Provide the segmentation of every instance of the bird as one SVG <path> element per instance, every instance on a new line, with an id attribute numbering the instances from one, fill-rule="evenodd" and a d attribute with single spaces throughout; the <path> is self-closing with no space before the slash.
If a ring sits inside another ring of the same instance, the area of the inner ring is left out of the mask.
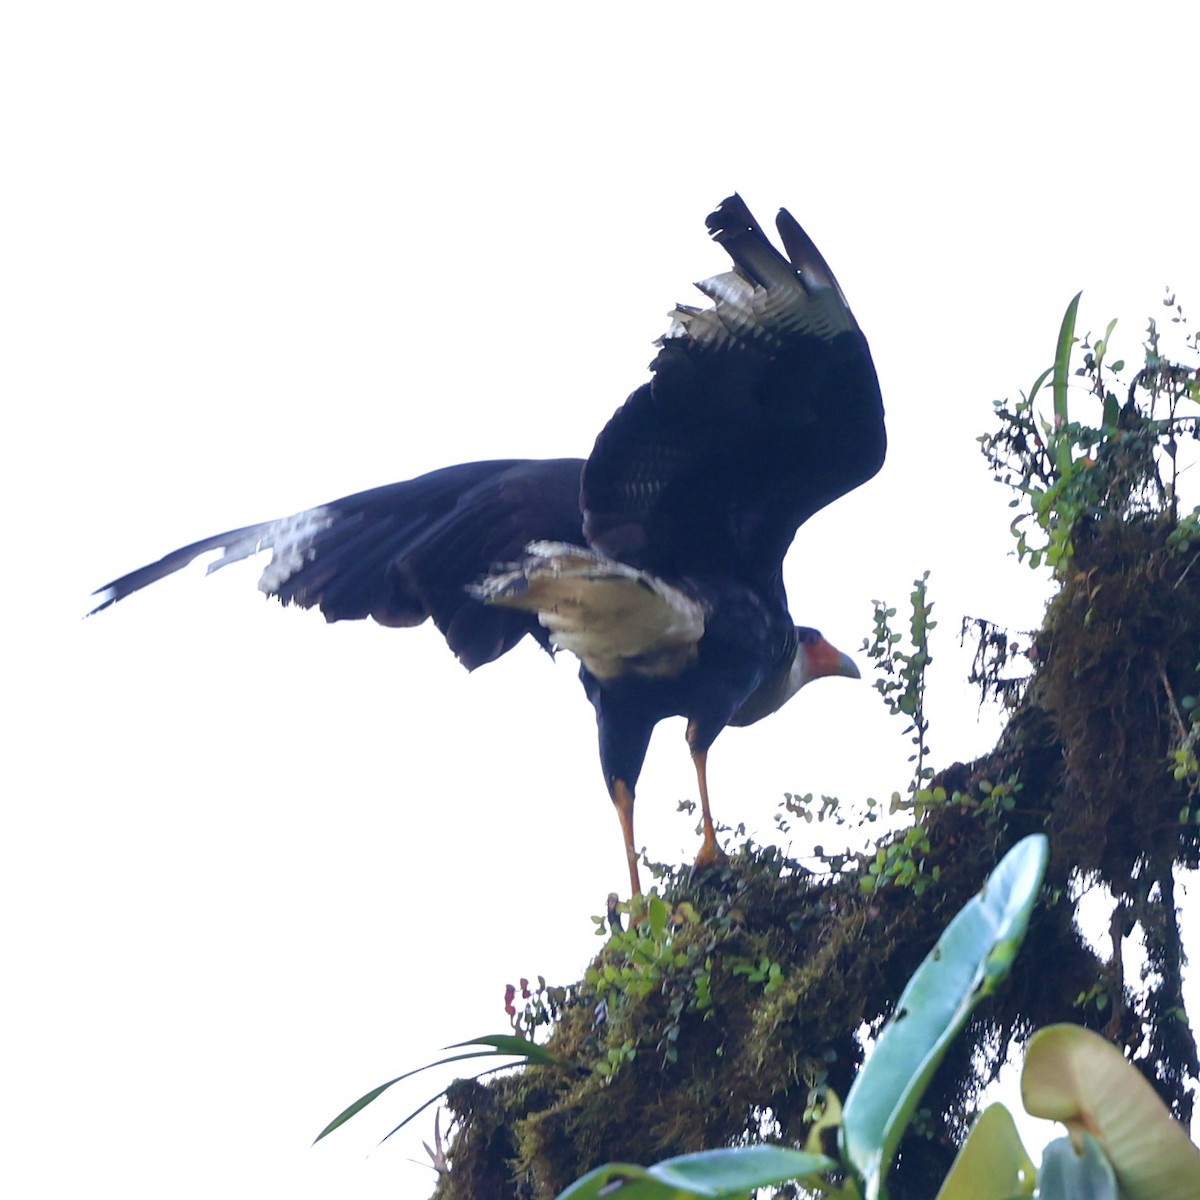
<path id="1" fill-rule="evenodd" d="M 654 727 L 665 718 L 682 715 L 700 796 L 702 841 L 696 862 L 700 868 L 721 859 L 707 785 L 707 753 L 724 727 L 749 725 L 775 712 L 809 682 L 822 677 L 861 677 L 852 659 L 790 616 L 782 571 L 785 554 L 805 520 L 878 473 L 886 453 L 883 401 L 871 352 L 836 279 L 814 243 L 785 208 L 776 218 L 781 253 L 735 192 L 705 218 L 708 232 L 730 257 L 732 269 L 695 284 L 708 305 L 675 305 L 645 381 L 632 392 L 600 432 L 587 459 L 509 459 L 458 464 L 323 504 L 288 517 L 233 529 L 189 544 L 96 590 L 93 614 L 216 550 L 210 571 L 270 549 L 258 587 L 284 604 L 318 608 L 328 621 L 370 618 L 387 627 L 412 627 L 431 619 L 467 670 L 495 661 L 528 636 L 549 652 L 571 651 L 597 724 L 601 770 L 621 827 L 632 896 L 642 893 L 633 822 L 635 791 Z"/>

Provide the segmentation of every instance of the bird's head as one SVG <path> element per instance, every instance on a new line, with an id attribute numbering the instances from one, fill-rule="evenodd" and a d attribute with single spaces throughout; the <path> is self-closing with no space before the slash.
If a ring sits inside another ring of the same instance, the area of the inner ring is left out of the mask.
<path id="1" fill-rule="evenodd" d="M 840 651 L 827 641 L 819 631 L 808 627 L 797 626 L 795 630 L 797 639 L 797 648 L 791 674 L 799 677 L 791 694 L 807 683 L 815 679 L 830 676 L 842 676 L 855 679 L 861 679 L 859 668 L 847 654 Z"/>
<path id="2" fill-rule="evenodd" d="M 838 650 L 824 638 L 820 632 L 809 627 L 795 626 L 796 643 L 794 655 L 790 663 L 764 682 L 745 702 L 729 724 L 736 726 L 749 725 L 778 710 L 807 683 L 822 677 L 837 676 L 859 679 L 861 674 L 857 666 L 848 655 Z"/>

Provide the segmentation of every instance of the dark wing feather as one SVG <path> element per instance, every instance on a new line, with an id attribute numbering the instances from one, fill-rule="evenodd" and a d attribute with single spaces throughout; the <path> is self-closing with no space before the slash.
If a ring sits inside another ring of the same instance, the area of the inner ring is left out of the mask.
<path id="1" fill-rule="evenodd" d="M 790 259 L 774 248 L 738 196 L 726 199 L 708 219 L 709 229 L 734 260 L 735 270 L 696 285 L 715 303 L 707 309 L 679 306 L 652 367 L 653 379 L 634 392 L 603 430 L 584 469 L 582 497 L 586 534 L 593 547 L 643 569 L 667 575 L 718 573 L 758 587 L 774 586 L 783 557 L 799 525 L 815 512 L 872 476 L 882 463 L 885 449 L 882 402 L 869 350 L 831 271 L 811 240 L 784 210 L 777 223 Z"/>
<path id="2" fill-rule="evenodd" d="M 224 551 L 209 571 L 270 548 L 274 552 L 259 587 L 285 604 L 319 608 L 329 621 L 370 617 L 387 626 L 412 626 L 432 618 L 462 662 L 471 669 L 501 655 L 529 632 L 546 646 L 546 634 L 533 615 L 483 606 L 465 590 L 493 567 L 520 557 L 527 542 L 539 539 L 578 541 L 583 538 L 578 500 L 582 460 L 513 460 L 462 464 L 330 502 L 294 516 L 226 532 L 189 545 L 98 589 L 101 600 L 93 613 L 178 570 L 205 552 Z"/>
<path id="3" fill-rule="evenodd" d="M 434 621 L 461 662 L 470 669 L 500 657 L 528 632 L 549 650 L 548 634 L 534 615 L 481 604 L 467 590 L 494 567 L 521 559 L 529 542 L 541 540 L 575 542 L 582 541 L 582 516 L 578 500 L 583 461 L 576 459 L 519 462 L 480 481 L 460 496 L 453 509 L 435 524 L 430 524 L 393 565 L 394 574 L 422 596 Z"/>

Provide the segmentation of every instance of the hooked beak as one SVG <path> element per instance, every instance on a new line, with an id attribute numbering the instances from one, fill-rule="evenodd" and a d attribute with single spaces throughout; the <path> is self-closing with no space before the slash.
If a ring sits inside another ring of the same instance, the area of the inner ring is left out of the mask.
<path id="1" fill-rule="evenodd" d="M 839 676 L 855 679 L 861 679 L 861 672 L 849 655 L 838 650 L 822 637 L 819 640 L 809 645 L 807 654 L 810 678 L 817 678 L 829 676 Z"/>

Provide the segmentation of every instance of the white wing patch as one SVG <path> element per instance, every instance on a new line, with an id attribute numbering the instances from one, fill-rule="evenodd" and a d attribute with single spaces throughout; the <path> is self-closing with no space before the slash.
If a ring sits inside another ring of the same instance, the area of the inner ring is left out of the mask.
<path id="1" fill-rule="evenodd" d="M 243 531 L 243 536 L 223 547 L 221 555 L 207 566 L 206 573 L 211 573 L 231 564 L 253 556 L 267 549 L 272 550 L 272 556 L 259 581 L 259 590 L 271 596 L 298 570 L 313 557 L 312 544 L 314 537 L 333 523 L 333 517 L 325 505 L 274 521 L 251 527 Z"/>
<path id="2" fill-rule="evenodd" d="M 272 523 L 270 542 L 273 551 L 271 561 L 264 570 L 258 585 L 261 591 L 269 595 L 274 594 L 296 571 L 313 558 L 312 544 L 316 534 L 327 528 L 334 522 L 326 507 L 321 506 Z"/>
<path id="3" fill-rule="evenodd" d="M 705 625 L 705 612 L 702 604 L 659 578 L 587 549 L 563 543 L 535 542 L 526 547 L 528 557 L 510 570 L 491 574 L 471 590 L 477 600 L 536 613 L 555 646 L 575 654 L 598 680 L 612 679 L 631 674 L 649 677 L 673 677 L 695 660 Z"/>

